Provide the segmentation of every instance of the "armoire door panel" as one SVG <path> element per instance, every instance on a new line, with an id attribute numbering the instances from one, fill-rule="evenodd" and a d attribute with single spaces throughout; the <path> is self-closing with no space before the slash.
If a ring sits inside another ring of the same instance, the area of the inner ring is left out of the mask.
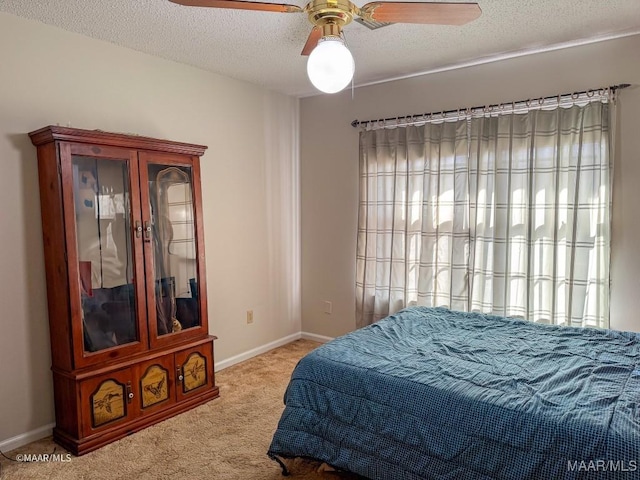
<path id="1" fill-rule="evenodd" d="M 91 149 L 83 145 L 61 144 L 61 172 L 65 202 L 65 220 L 68 225 L 66 242 L 72 317 L 76 318 L 72 326 L 73 342 L 80 347 L 75 349 L 75 364 L 76 368 L 124 357 L 146 349 L 148 340 L 146 324 L 146 298 L 144 294 L 144 268 L 142 244 L 136 239 L 133 227 L 140 215 L 139 200 L 137 193 L 137 160 L 135 151 L 113 148 L 106 149 L 95 147 Z"/>
<path id="2" fill-rule="evenodd" d="M 104 430 L 110 429 L 135 418 L 137 409 L 133 401 L 137 401 L 133 392 L 133 378 L 131 370 L 125 369 L 81 381 L 80 389 L 80 404 L 82 419 L 82 430 L 85 436 L 89 436 Z"/>
<path id="3" fill-rule="evenodd" d="M 177 374 L 176 388 L 178 402 L 214 386 L 214 380 L 213 357 L 212 343 L 209 342 L 198 347 L 178 352 L 175 354 L 176 376 Z"/>
<path id="4" fill-rule="evenodd" d="M 141 415 L 145 415 L 166 407 L 174 403 L 176 396 L 175 391 L 174 356 L 171 354 L 165 356 L 156 358 L 142 363 L 137 366 L 136 385 L 139 401 L 138 406 Z"/>
<path id="5" fill-rule="evenodd" d="M 146 235 L 144 244 L 147 279 L 147 295 L 150 343 L 153 348 L 197 337 L 207 332 L 206 311 L 204 315 L 201 306 L 203 275 L 200 259 L 203 255 L 204 248 L 198 237 L 196 197 L 194 177 L 194 162 L 192 157 L 166 154 L 160 155 L 141 152 L 139 165 L 141 189 L 142 216 Z"/>

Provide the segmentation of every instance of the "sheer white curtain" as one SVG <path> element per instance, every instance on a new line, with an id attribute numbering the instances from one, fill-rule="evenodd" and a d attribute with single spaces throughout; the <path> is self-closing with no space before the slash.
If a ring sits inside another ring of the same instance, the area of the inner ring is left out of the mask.
<path id="1" fill-rule="evenodd" d="M 610 202 L 609 103 L 593 102 L 587 105 L 477 118 L 419 126 L 363 131 L 360 140 L 360 201 L 357 256 L 357 324 L 362 327 L 411 304 L 437 306 L 523 317 L 537 322 L 608 327 L 609 301 Z"/>
<path id="2" fill-rule="evenodd" d="M 587 105 L 494 117 L 472 119 L 470 126 L 470 213 L 472 221 L 471 288 L 471 309 L 508 316 L 520 316 L 536 322 L 608 327 L 609 296 L 610 204 L 609 103 L 594 102 Z"/>
<path id="3" fill-rule="evenodd" d="M 363 326 L 378 320 L 412 302 L 424 305 L 449 305 L 453 308 L 466 309 L 468 294 L 469 233 L 468 186 L 468 157 L 469 143 L 466 120 L 392 129 L 382 129 L 362 132 L 360 138 L 360 196 L 357 250 L 357 325 Z"/>

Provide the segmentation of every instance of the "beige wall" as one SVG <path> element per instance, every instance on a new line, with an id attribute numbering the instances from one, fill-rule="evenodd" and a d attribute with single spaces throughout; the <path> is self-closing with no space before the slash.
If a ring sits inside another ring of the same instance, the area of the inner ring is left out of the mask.
<path id="1" fill-rule="evenodd" d="M 202 172 L 210 332 L 220 337 L 216 344 L 216 362 L 300 332 L 298 268 L 295 254 L 298 240 L 297 159 L 298 100 L 236 81 L 5 14 L 0 14 L 0 223 L 0 327 L 0 443 L 54 422 L 45 279 L 35 150 L 26 133 L 50 124 L 133 133 L 210 146 L 202 160 Z M 254 309 L 254 325 L 246 325 L 246 313 L 250 309 Z"/>
<path id="2" fill-rule="evenodd" d="M 605 42 L 505 60 L 498 62 L 356 89 L 353 100 L 349 90 L 333 96 L 324 95 L 302 99 L 300 112 L 302 223 L 302 331 L 333 337 L 355 329 L 355 263 L 358 189 L 358 131 L 350 126 L 351 121 L 482 105 L 564 93 L 621 83 L 632 83 L 634 87 L 622 91 L 620 98 L 618 141 L 615 166 L 612 247 L 612 293 L 611 326 L 618 329 L 640 331 L 640 280 L 636 272 L 640 271 L 640 226 L 638 210 L 640 202 L 640 59 L 640 35 Z M 324 301 L 332 301 L 333 314 L 324 313 Z"/>

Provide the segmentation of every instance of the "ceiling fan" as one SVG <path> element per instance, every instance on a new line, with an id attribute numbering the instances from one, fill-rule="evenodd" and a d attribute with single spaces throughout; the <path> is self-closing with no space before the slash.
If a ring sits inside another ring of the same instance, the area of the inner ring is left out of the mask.
<path id="1" fill-rule="evenodd" d="M 479 17 L 482 11 L 477 3 L 373 1 L 359 8 L 349 0 L 311 0 L 304 8 L 288 4 L 235 0 L 170 0 L 171 2 L 185 6 L 222 8 L 287 13 L 305 13 L 314 26 L 302 50 L 302 55 L 309 56 L 307 71 L 310 79 L 316 88 L 326 93 L 336 93 L 348 85 L 352 79 L 355 67 L 352 55 L 346 47 L 342 38 L 342 28 L 355 19 L 368 26 L 381 26 L 394 23 L 435 24 L 444 25 L 463 25 Z"/>

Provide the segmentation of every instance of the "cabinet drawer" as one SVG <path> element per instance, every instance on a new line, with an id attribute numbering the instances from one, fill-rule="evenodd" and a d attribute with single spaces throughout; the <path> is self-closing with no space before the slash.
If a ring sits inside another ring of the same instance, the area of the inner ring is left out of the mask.
<path id="1" fill-rule="evenodd" d="M 136 409 L 132 401 L 132 373 L 130 369 L 123 369 L 82 381 L 80 385 L 80 397 L 82 421 L 81 426 L 84 436 L 88 436 L 97 432 L 109 429 L 136 417 Z"/>
<path id="2" fill-rule="evenodd" d="M 213 346 L 211 342 L 196 347 L 175 353 L 176 376 L 176 391 L 178 401 L 203 392 L 213 387 L 214 383 L 213 358 Z"/>
<path id="3" fill-rule="evenodd" d="M 175 394 L 174 355 L 167 355 L 155 359 L 144 362 L 136 366 L 136 391 L 137 401 L 135 402 L 138 407 L 141 415 L 148 414 L 167 407 L 175 402 L 176 395 Z"/>

